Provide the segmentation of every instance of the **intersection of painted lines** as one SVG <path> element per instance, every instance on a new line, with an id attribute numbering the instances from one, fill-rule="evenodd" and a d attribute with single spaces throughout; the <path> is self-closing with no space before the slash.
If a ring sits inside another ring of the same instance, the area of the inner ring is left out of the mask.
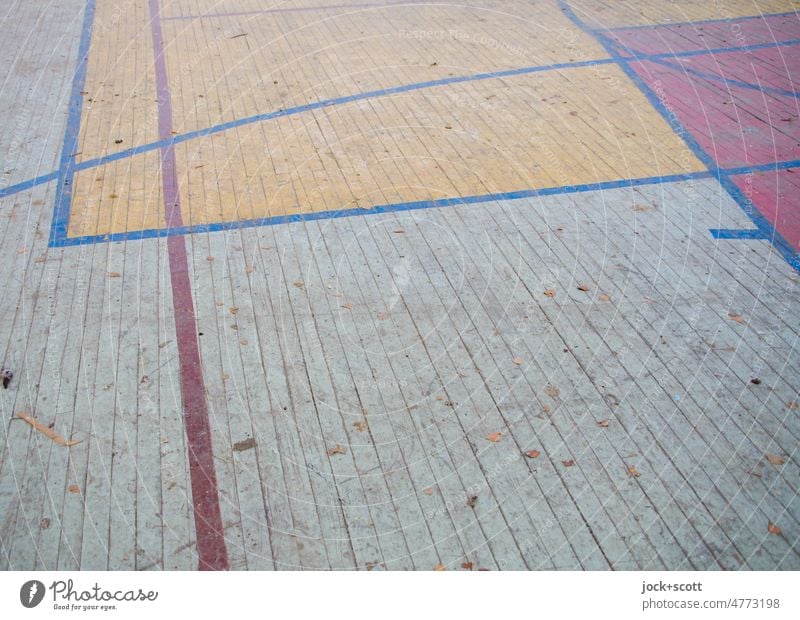
<path id="1" fill-rule="evenodd" d="M 623 53 L 633 58 L 643 54 L 659 54 L 667 51 L 678 55 L 673 59 L 643 60 L 629 64 L 646 83 L 656 90 L 665 105 L 720 168 L 757 166 L 763 169 L 730 177 L 741 192 L 746 207 L 751 203 L 796 252 L 800 247 L 800 194 L 792 190 L 797 184 L 793 168 L 776 165 L 774 170 L 769 169 L 773 163 L 796 160 L 798 152 L 798 106 L 796 83 L 800 70 L 800 19 L 796 16 L 778 15 L 759 20 L 741 19 L 699 26 L 656 26 L 646 29 L 620 29 L 608 34 Z M 704 46 L 729 46 L 725 52 L 680 57 L 680 54 L 701 50 Z"/>

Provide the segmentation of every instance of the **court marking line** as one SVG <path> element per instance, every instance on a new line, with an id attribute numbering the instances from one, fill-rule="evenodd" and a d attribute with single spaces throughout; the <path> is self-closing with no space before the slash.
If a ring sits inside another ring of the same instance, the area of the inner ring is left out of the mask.
<path id="1" fill-rule="evenodd" d="M 553 70 L 587 67 L 618 63 L 614 58 L 606 58 L 583 61 L 524 67 L 506 70 L 445 78 L 364 92 L 320 101 L 275 111 L 263 113 L 189 132 L 88 160 L 72 163 L 72 172 L 79 172 L 138 155 L 160 149 L 168 143 L 177 144 L 214 134 L 241 126 L 346 103 L 441 86 L 449 84 L 517 76 Z M 56 179 L 62 174 L 63 167 L 52 172 L 0 189 L 0 198 L 16 194 Z M 671 53 L 642 54 L 628 60 L 651 60 L 746 50 L 742 48 L 731 47 Z M 763 47 L 780 47 L 797 44 L 800 39 L 768 44 L 759 44 L 758 48 Z M 59 221 L 59 227 L 69 223 Z M 62 213 L 56 209 L 59 219 Z M 756 50 L 756 46 L 748 46 Z"/>
<path id="2" fill-rule="evenodd" d="M 649 61 L 679 72 L 683 72 L 697 77 L 703 80 L 719 82 L 728 87 L 729 85 L 752 90 L 775 96 L 781 96 L 797 98 L 800 94 L 796 91 L 791 91 L 783 89 L 755 84 L 724 76 L 715 74 L 683 65 L 679 63 L 673 63 L 666 59 L 646 59 Z"/>
<path id="3" fill-rule="evenodd" d="M 359 3 L 330 5 L 326 6 L 269 8 L 247 11 L 238 11 L 198 14 L 187 14 L 166 16 L 162 17 L 162 21 L 169 20 L 192 20 L 261 15 L 282 13 L 301 12 L 326 11 L 344 9 L 353 9 L 386 8 L 398 6 L 440 6 L 440 3 L 422 3 L 416 2 L 403 1 L 395 3 L 391 2 L 377 3 Z"/>
<path id="4" fill-rule="evenodd" d="M 597 28 L 587 27 L 592 33 L 617 32 L 615 31 L 630 30 L 667 28 L 678 26 L 691 26 L 734 23 L 732 22 L 759 20 L 767 18 L 794 17 L 800 16 L 796 11 L 786 11 L 788 12 L 768 13 L 764 13 L 756 15 L 749 15 L 727 18 L 723 18 L 693 21 L 671 22 L 656 24 L 644 24 L 624 26 L 603 27 Z"/>
<path id="5" fill-rule="evenodd" d="M 709 229 L 711 236 L 716 239 L 747 240 L 767 240 L 762 230 L 757 229 Z"/>
<path id="6" fill-rule="evenodd" d="M 299 222 L 377 214 L 430 209 L 543 196 L 569 194 L 683 181 L 695 179 L 712 178 L 713 174 L 707 171 L 630 179 L 624 179 L 566 186 L 558 186 L 536 189 L 525 189 L 506 192 L 384 204 L 367 208 L 363 207 L 358 208 L 298 213 L 243 220 L 192 225 L 178 228 L 164 228 L 68 238 L 59 242 L 59 247 L 105 242 L 115 242 L 129 240 L 167 237 L 175 235 L 224 231 Z"/>
<path id="7" fill-rule="evenodd" d="M 168 259 L 178 354 L 184 423 L 186 435 L 198 558 L 200 570 L 229 570 L 229 563 L 223 528 L 213 452 L 212 438 L 195 313 L 185 239 L 179 236 L 171 236 L 167 241 Z M 155 77 L 158 105 L 158 129 L 162 140 L 172 132 L 172 109 L 163 33 L 161 25 L 159 0 L 148 0 L 153 44 Z M 161 163 L 163 195 L 167 228 L 183 226 L 174 144 L 168 143 L 161 148 Z"/>
<path id="8" fill-rule="evenodd" d="M 642 60 L 622 57 L 617 52 L 614 44 L 604 33 L 592 30 L 574 11 L 566 0 L 556 0 L 565 15 L 581 30 L 594 37 L 606 50 L 610 56 L 634 83 L 679 137 L 683 139 L 687 146 L 717 180 L 776 250 L 796 272 L 800 272 L 800 256 L 795 250 L 730 178 L 729 174 L 725 173 L 699 143 L 692 133 L 683 126 L 677 115 L 669 110 L 657 95 L 631 65 Z"/>
<path id="9" fill-rule="evenodd" d="M 72 199 L 72 188 L 75 159 L 79 137 L 83 104 L 82 92 L 86 81 L 88 66 L 88 58 L 95 16 L 96 0 L 87 0 L 84 11 L 84 15 L 78 49 L 78 59 L 72 83 L 67 120 L 58 170 L 55 202 L 50 234 L 50 245 L 57 239 L 66 236 Z M 43 183 L 51 174 L 36 177 Z M 32 180 L 17 185 L 33 187 Z"/>

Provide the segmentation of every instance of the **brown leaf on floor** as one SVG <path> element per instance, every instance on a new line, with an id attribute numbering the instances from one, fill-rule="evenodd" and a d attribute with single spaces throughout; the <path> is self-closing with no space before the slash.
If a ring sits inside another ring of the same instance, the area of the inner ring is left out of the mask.
<path id="1" fill-rule="evenodd" d="M 770 534 L 776 535 L 780 535 L 782 533 L 782 529 L 778 526 L 770 521 L 768 521 L 768 525 L 767 530 Z"/>
<path id="2" fill-rule="evenodd" d="M 543 294 L 548 297 L 553 298 L 556 296 L 556 291 L 552 289 L 548 289 L 544 290 Z"/>
<path id="3" fill-rule="evenodd" d="M 468 498 L 466 504 L 468 507 L 473 508 L 476 506 L 478 500 L 478 496 L 474 495 Z"/>
<path id="4" fill-rule="evenodd" d="M 513 363 L 517 365 L 522 365 L 524 361 L 522 357 L 518 356 L 517 356 L 513 358 Z"/>
<path id="5" fill-rule="evenodd" d="M 487 435 L 486 439 L 492 442 L 499 442 L 502 437 L 502 433 L 500 432 L 494 432 Z"/>
<path id="6" fill-rule="evenodd" d="M 121 277 L 121 273 L 119 272 L 107 272 L 107 277 L 112 278 L 117 278 Z"/>
<path id="7" fill-rule="evenodd" d="M 251 274 L 255 272 L 256 268 L 253 266 L 247 266 L 245 270 L 247 274 Z"/>
<path id="8" fill-rule="evenodd" d="M 728 315 L 731 320 L 740 324 L 744 324 L 745 322 L 744 318 L 739 314 L 737 313 L 732 313 L 732 312 Z"/>
<path id="9" fill-rule="evenodd" d="M 255 448 L 256 442 L 254 438 L 247 438 L 249 439 L 242 440 L 234 443 L 233 448 L 234 451 L 243 451 Z"/>
<path id="10" fill-rule="evenodd" d="M 649 205 L 638 204 L 634 204 L 632 208 L 633 208 L 634 211 L 639 212 L 645 212 L 650 211 L 654 209 L 655 208 Z"/>
<path id="11" fill-rule="evenodd" d="M 531 450 L 524 453 L 526 457 L 533 459 L 538 458 L 540 455 L 540 451 L 536 450 Z"/>
<path id="12" fill-rule="evenodd" d="M 433 488 L 429 487 L 422 490 L 423 493 L 430 496 L 431 495 L 432 495 L 434 491 Z"/>
<path id="13" fill-rule="evenodd" d="M 585 292 L 588 292 L 589 290 L 589 286 L 586 284 L 580 284 L 577 286 L 577 290 Z"/>
<path id="14" fill-rule="evenodd" d="M 575 465 L 575 461 L 573 459 L 570 459 L 566 460 L 562 460 L 562 464 L 566 467 L 571 467 Z"/>
<path id="15" fill-rule="evenodd" d="M 209 262 L 211 262 L 215 260 L 215 257 L 210 255 L 206 257 L 206 260 Z"/>
<path id="16" fill-rule="evenodd" d="M 17 417 L 25 421 L 38 431 L 46 436 L 54 442 L 62 446 L 69 447 L 80 443 L 80 440 L 67 440 L 48 427 L 42 424 L 26 413 L 24 412 L 17 414 Z"/>
<path id="17" fill-rule="evenodd" d="M 77 494 L 80 492 L 79 486 L 75 484 L 71 484 L 70 486 L 69 484 L 68 490 L 70 493 Z"/>
<path id="18" fill-rule="evenodd" d="M 542 411 L 547 414 L 549 414 L 551 410 L 551 407 L 548 405 L 546 404 L 542 406 Z"/>
<path id="19" fill-rule="evenodd" d="M 787 407 L 790 409 L 795 410 L 799 408 L 800 408 L 800 404 L 796 401 L 790 401 L 788 402 L 787 403 Z"/>
<path id="20" fill-rule="evenodd" d="M 603 428 L 607 428 L 609 425 L 609 421 L 608 419 L 604 419 L 597 422 L 597 426 Z"/>
<path id="21" fill-rule="evenodd" d="M 332 456 L 338 454 L 345 454 L 347 453 L 347 449 L 339 444 L 338 444 L 333 447 L 329 449 L 328 450 L 327 452 L 328 456 Z"/>
<path id="22" fill-rule="evenodd" d="M 785 464 L 785 458 L 781 457 L 781 456 L 769 453 L 766 453 L 765 456 L 769 463 L 776 466 Z"/>
<path id="23" fill-rule="evenodd" d="M 303 280 L 296 280 L 298 281 L 294 281 L 293 284 L 295 287 L 300 289 L 304 288 L 305 284 Z"/>
<path id="24" fill-rule="evenodd" d="M 354 422 L 353 425 L 358 432 L 363 432 L 367 430 L 368 428 L 368 424 L 366 420 L 360 420 L 362 421 Z"/>
<path id="25" fill-rule="evenodd" d="M 442 395 L 437 395 L 436 398 L 437 401 L 442 401 L 444 400 L 444 396 Z"/>
<path id="26" fill-rule="evenodd" d="M 602 302 L 606 302 L 610 301 L 610 299 L 609 295 L 605 294 L 601 294 L 598 296 L 598 300 Z"/>
<path id="27" fill-rule="evenodd" d="M 345 309 L 351 310 L 353 307 L 352 303 L 348 303 L 350 302 L 341 305 L 341 307 Z"/>
<path id="28" fill-rule="evenodd" d="M 400 234 L 405 233 L 405 231 L 403 228 L 393 229 L 393 233 Z"/>
<path id="29" fill-rule="evenodd" d="M 45 517 L 40 520 L 40 528 L 43 529 L 49 529 L 50 525 L 50 519 Z"/>
<path id="30" fill-rule="evenodd" d="M 462 563 L 461 567 L 466 570 L 472 570 L 474 565 L 473 562 L 465 562 L 463 563 Z"/>
<path id="31" fill-rule="evenodd" d="M 557 398 L 560 394 L 560 389 L 555 386 L 548 384 L 545 388 L 545 393 L 549 396 L 554 399 Z"/>
<path id="32" fill-rule="evenodd" d="M 233 306 L 235 307 L 230 307 L 229 310 L 231 314 L 235 315 L 238 313 L 239 309 L 240 308 Z"/>
<path id="33" fill-rule="evenodd" d="M 442 564 L 440 563 L 436 565 L 433 570 L 436 571 L 446 571 L 446 567 Z"/>
<path id="34" fill-rule="evenodd" d="M 636 478 L 640 477 L 640 473 L 635 466 L 631 465 L 627 467 L 627 473 L 631 476 Z"/>
<path id="35" fill-rule="evenodd" d="M 498 336 L 502 333 L 501 332 L 499 328 L 495 328 L 492 333 L 494 336 Z"/>

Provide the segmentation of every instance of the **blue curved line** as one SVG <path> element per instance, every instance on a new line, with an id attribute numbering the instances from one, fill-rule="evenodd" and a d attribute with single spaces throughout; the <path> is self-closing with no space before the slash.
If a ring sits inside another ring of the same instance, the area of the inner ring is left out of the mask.
<path id="1" fill-rule="evenodd" d="M 136 147 L 76 164 L 76 171 L 95 167 L 132 156 L 208 136 L 242 126 L 352 102 L 431 88 L 451 84 L 501 78 L 569 68 L 576 68 L 615 63 L 612 58 L 525 67 L 493 72 L 482 73 L 465 76 L 457 76 L 381 89 L 314 102 L 280 110 L 246 117 L 178 135 L 171 138 Z"/>
<path id="2" fill-rule="evenodd" d="M 740 87 L 778 96 L 798 97 L 798 92 L 782 89 L 758 85 L 696 69 L 691 68 L 679 63 L 660 58 L 649 58 L 648 61 L 670 68 L 685 72 L 703 79 L 710 80 L 722 83 L 726 85 L 731 85 Z"/>

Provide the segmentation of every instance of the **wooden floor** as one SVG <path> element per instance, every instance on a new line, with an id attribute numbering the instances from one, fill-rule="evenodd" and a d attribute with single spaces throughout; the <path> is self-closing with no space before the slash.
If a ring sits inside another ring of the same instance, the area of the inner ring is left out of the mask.
<path id="1" fill-rule="evenodd" d="M 0 568 L 9 570 L 382 569 L 800 569 L 800 289 L 800 105 L 800 2 L 777 0 L 486 1 L 316 0 L 53 0 L 46 5 L 15 0 L 0 10 L 0 265 L 0 362 L 13 376 L 0 394 Z"/>

